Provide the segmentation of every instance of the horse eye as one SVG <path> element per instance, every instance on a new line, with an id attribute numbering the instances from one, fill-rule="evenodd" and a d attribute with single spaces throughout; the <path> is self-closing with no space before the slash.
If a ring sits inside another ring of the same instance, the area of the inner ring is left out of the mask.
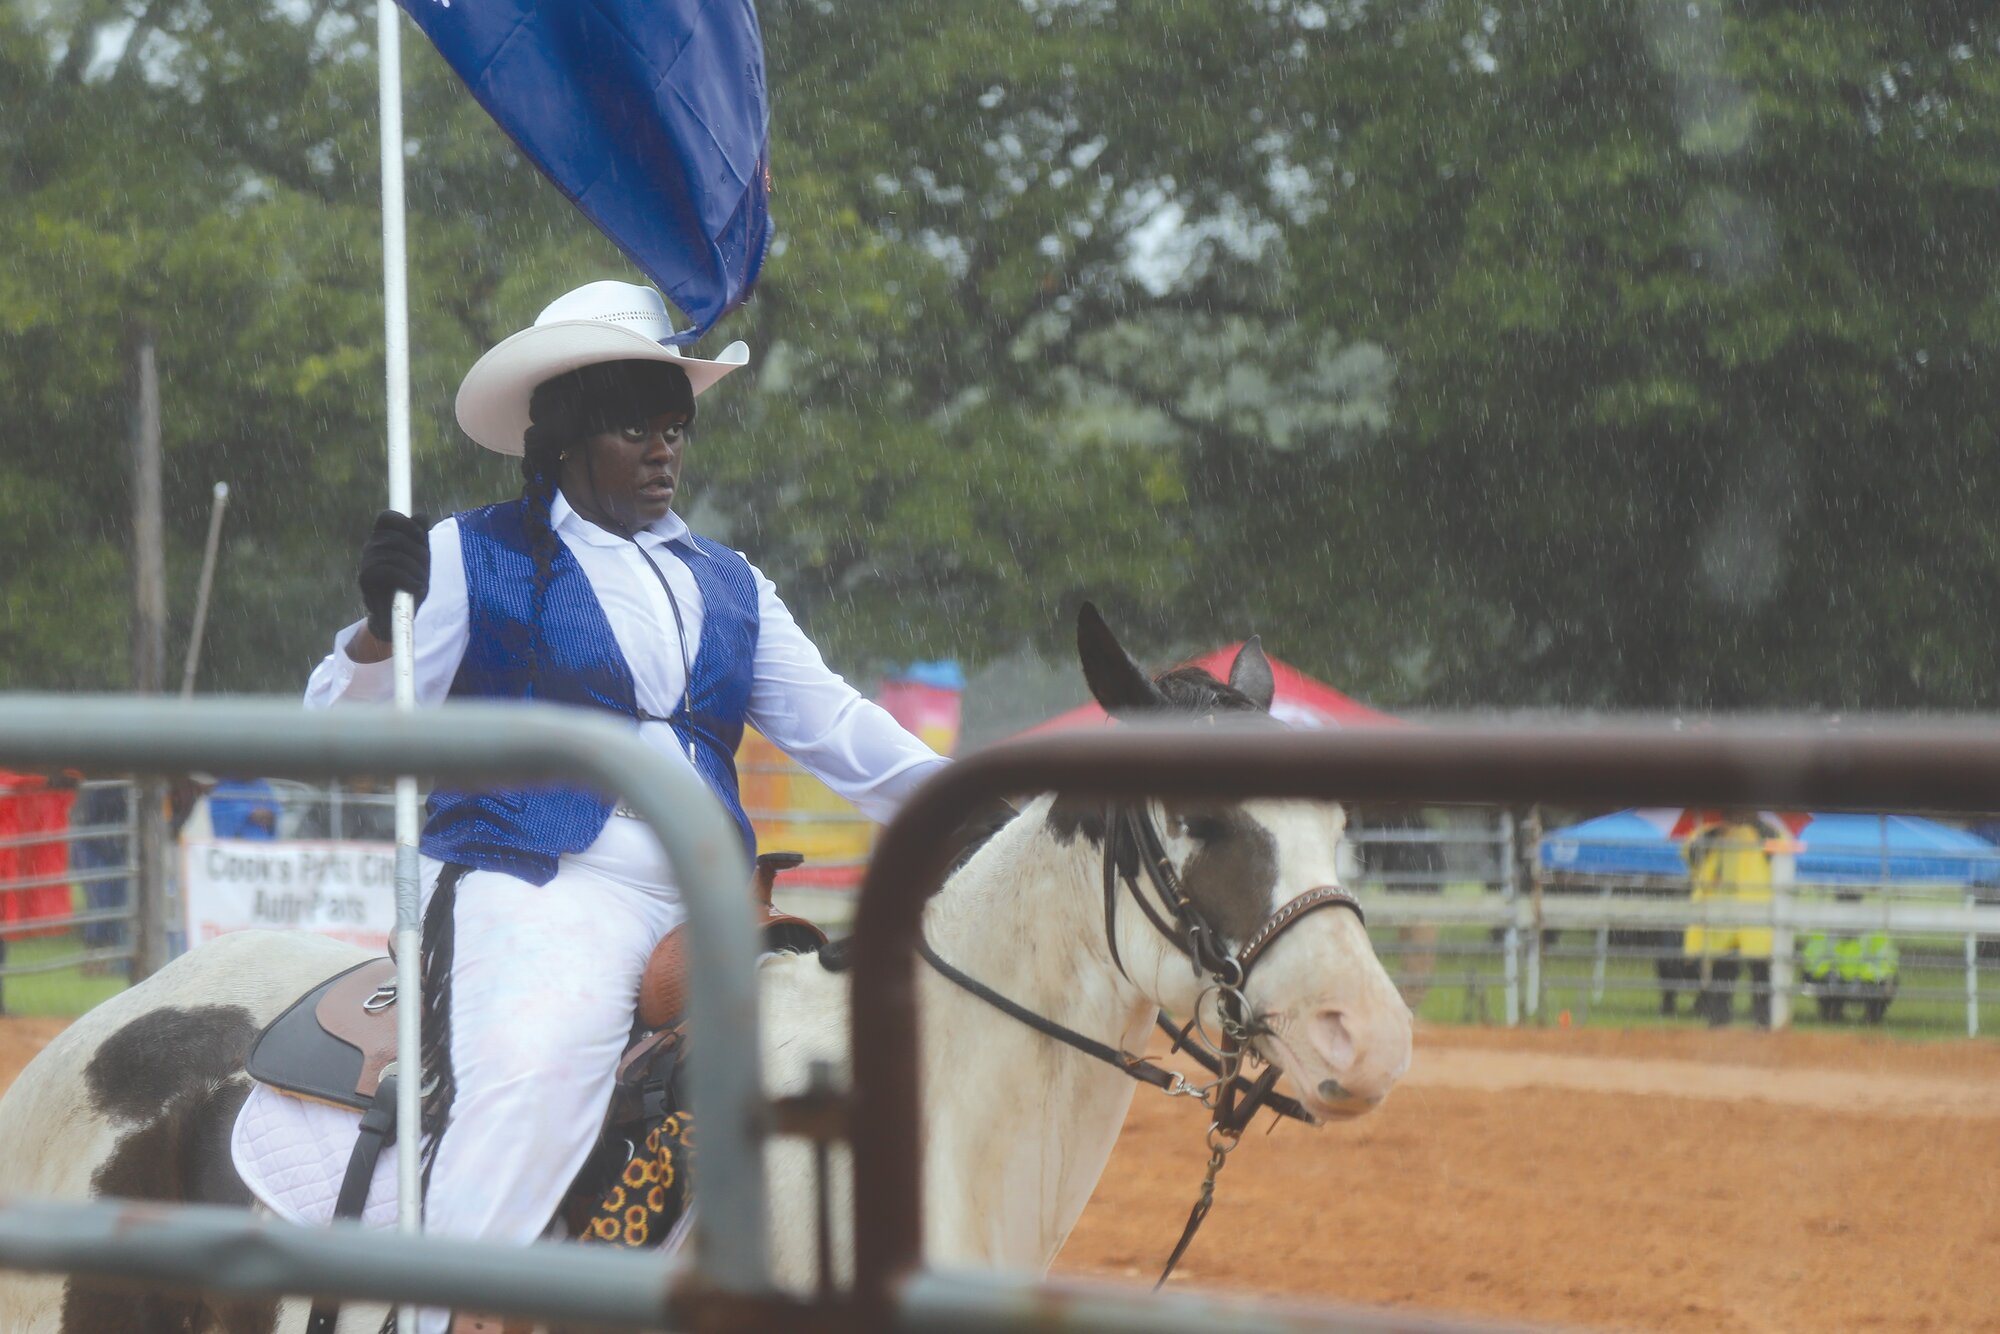
<path id="1" fill-rule="evenodd" d="M 1206 842 L 1216 841 L 1227 835 L 1227 824 L 1219 817 L 1198 815 L 1181 818 L 1181 827 L 1186 836 L 1197 841 Z"/>

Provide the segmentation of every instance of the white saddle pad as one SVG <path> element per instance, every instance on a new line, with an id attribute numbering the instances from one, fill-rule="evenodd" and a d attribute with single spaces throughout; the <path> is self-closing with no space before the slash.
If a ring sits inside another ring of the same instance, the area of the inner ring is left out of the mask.
<path id="1" fill-rule="evenodd" d="M 288 1095 L 256 1083 L 236 1120 L 231 1141 L 232 1159 L 238 1174 L 256 1199 L 279 1216 L 295 1224 L 318 1226 L 330 1223 L 360 1123 L 359 1112 Z M 361 1221 L 367 1227 L 392 1231 L 398 1222 L 396 1153 L 393 1145 L 386 1147 L 377 1163 Z M 686 1209 L 660 1248 L 662 1254 L 677 1255 L 690 1234 L 695 1209 Z M 550 1235 L 560 1236 L 560 1219 L 551 1222 Z"/>
<path id="2" fill-rule="evenodd" d="M 236 1121 L 231 1140 L 233 1162 L 241 1178 L 258 1201 L 289 1222 L 305 1225 L 329 1224 L 359 1128 L 359 1112 L 287 1095 L 260 1084 L 253 1087 Z M 398 1197 L 395 1147 L 386 1146 L 377 1163 L 361 1222 L 367 1226 L 388 1229 L 396 1226 Z"/>

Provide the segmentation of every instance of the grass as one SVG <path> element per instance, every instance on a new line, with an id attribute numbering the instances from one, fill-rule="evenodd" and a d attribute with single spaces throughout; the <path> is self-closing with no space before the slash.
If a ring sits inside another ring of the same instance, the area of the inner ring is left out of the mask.
<path id="1" fill-rule="evenodd" d="M 87 974 L 81 966 L 74 965 L 0 978 L 0 1013 L 12 1016 L 42 1016 L 75 1017 L 125 988 L 126 982 L 121 973 Z M 84 947 L 78 935 L 7 940 L 5 964 L 10 968 L 55 965 L 80 954 Z"/>
<path id="2" fill-rule="evenodd" d="M 1552 1024 L 1567 1009 L 1573 1025 L 1633 1028 L 1698 1027 L 1701 1022 L 1687 1015 L 1689 997 L 1683 994 L 1677 1018 L 1660 1015 L 1658 985 L 1649 959 L 1607 958 L 1602 996 L 1593 996 L 1593 938 L 1579 930 L 1561 937 L 1543 956 L 1543 1007 L 1538 1018 L 1521 1017 L 1524 1024 Z M 1501 1024 L 1506 1018 L 1501 952 L 1482 928 L 1450 928 L 1439 934 L 1428 988 L 1417 1010 L 1424 1020 L 1442 1024 Z M 1879 1031 L 1907 1038 L 1936 1039 L 1962 1038 L 1966 1031 L 1960 942 L 1941 938 L 1935 941 L 1905 941 L 1899 991 Z M 86 974 L 80 966 L 70 966 L 0 978 L 0 1013 L 24 1016 L 75 1017 L 125 988 L 122 974 Z M 8 941 L 6 964 L 17 967 L 51 966 L 82 953 L 82 942 L 74 935 Z M 1980 1033 L 2000 1035 L 2000 974 L 1989 963 L 1981 968 Z M 1868 1031 L 1851 1005 L 1846 1024 L 1821 1021 L 1811 1000 L 1795 996 L 1793 1022 L 1800 1031 Z M 1375 933 L 1386 966 L 1402 981 L 1397 930 L 1391 926 Z M 1736 1011 L 1747 1024 L 1748 997 L 1740 985 Z"/>
<path id="3" fill-rule="evenodd" d="M 1689 994 L 1682 993 L 1676 1018 L 1661 1015 L 1659 986 L 1650 959 L 1610 957 L 1606 959 L 1601 996 L 1593 993 L 1594 941 L 1590 933 L 1575 930 L 1560 937 L 1543 953 L 1541 1014 L 1522 1023 L 1555 1024 L 1566 1009 L 1573 1025 L 1633 1028 L 1700 1027 L 1702 1022 L 1688 1016 Z M 1803 1031 L 1880 1031 L 1901 1037 L 1931 1039 L 1963 1038 L 1967 1028 L 1961 941 L 1899 940 L 1904 953 L 1897 994 L 1882 1025 L 1872 1028 L 1859 1022 L 1858 1006 L 1850 1003 L 1845 1023 L 1821 1021 L 1811 998 L 1793 997 L 1793 1027 Z M 1504 1023 L 1506 999 L 1502 954 L 1483 929 L 1445 929 L 1438 938 L 1429 985 L 1417 1009 L 1421 1018 L 1439 1024 Z M 1980 975 L 1979 1031 L 1983 1035 L 2000 1034 L 2000 972 L 1983 960 Z M 1398 934 L 1393 927 L 1377 931 L 1377 947 L 1391 973 L 1403 981 Z M 1748 1023 L 1747 982 L 1739 981 L 1736 1008 L 1739 1023 Z M 1524 957 L 1521 986 L 1527 985 Z"/>

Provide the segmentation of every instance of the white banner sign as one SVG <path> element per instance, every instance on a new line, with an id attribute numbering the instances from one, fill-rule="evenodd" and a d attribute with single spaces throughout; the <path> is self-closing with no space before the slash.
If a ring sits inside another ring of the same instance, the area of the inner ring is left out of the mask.
<path id="1" fill-rule="evenodd" d="M 394 887 L 395 847 L 390 843 L 213 839 L 183 843 L 181 889 L 190 947 L 234 931 L 249 929 L 307 930 L 385 952 L 395 919 Z"/>

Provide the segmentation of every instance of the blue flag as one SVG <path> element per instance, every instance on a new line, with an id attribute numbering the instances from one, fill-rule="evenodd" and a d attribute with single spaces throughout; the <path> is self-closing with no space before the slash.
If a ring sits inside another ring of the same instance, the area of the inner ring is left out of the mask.
<path id="1" fill-rule="evenodd" d="M 752 0 L 398 0 L 484 107 L 530 158 L 694 323 L 671 341 L 692 343 L 747 297 L 768 248 L 768 113 L 761 37 Z"/>

